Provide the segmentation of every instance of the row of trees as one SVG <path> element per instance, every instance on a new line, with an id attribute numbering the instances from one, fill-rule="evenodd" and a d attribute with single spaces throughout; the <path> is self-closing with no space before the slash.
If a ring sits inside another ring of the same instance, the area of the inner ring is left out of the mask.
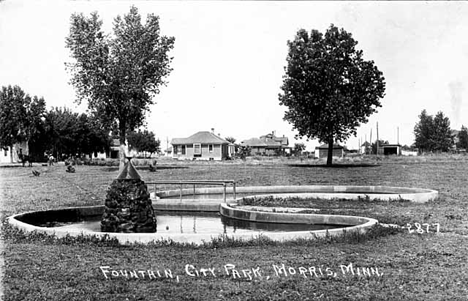
<path id="1" fill-rule="evenodd" d="M 44 98 L 35 96 L 31 97 L 18 86 L 9 86 L 1 88 L 0 95 L 0 146 L 12 147 L 16 143 L 27 142 L 29 150 L 29 156 L 36 161 L 43 159 L 45 154 L 51 154 L 60 160 L 64 156 L 79 156 L 96 154 L 100 152 L 108 152 L 113 138 L 112 129 L 107 127 L 93 114 L 77 114 L 66 108 L 53 108 L 47 111 Z M 160 142 L 151 131 L 139 131 L 128 132 L 128 141 L 130 148 L 140 152 L 147 152 L 151 154 L 159 151 Z"/>
<path id="2" fill-rule="evenodd" d="M 16 143 L 28 142 L 29 155 L 34 161 L 42 160 L 45 153 L 52 154 L 56 157 L 60 157 L 64 154 L 71 155 L 88 154 L 107 151 L 110 144 L 108 132 L 101 124 L 98 119 L 91 115 L 74 113 L 70 110 L 65 108 L 54 108 L 46 110 L 45 100 L 36 96 L 31 97 L 18 86 L 9 86 L 1 88 L 0 95 L 0 144 L 5 147 L 11 147 Z"/>
<path id="3" fill-rule="evenodd" d="M 450 126 L 450 120 L 440 111 L 434 116 L 428 114 L 426 110 L 423 110 L 419 116 L 419 120 L 414 127 L 415 143 L 415 147 L 419 149 L 422 152 L 446 152 L 450 150 L 455 146 L 459 149 L 468 149 L 468 135 L 467 128 L 463 126 L 456 136 Z M 457 143 L 454 143 L 456 137 L 457 139 Z"/>
<path id="4" fill-rule="evenodd" d="M 31 140 L 31 142 L 37 142 L 42 138 L 42 134 L 40 124 L 44 121 L 42 120 L 45 109 L 45 102 L 43 98 L 39 98 L 36 96 L 32 97 L 27 94 L 18 86 L 9 86 L 7 87 L 2 87 L 0 94 L 0 145 L 4 147 L 9 147 L 21 142 Z"/>
<path id="5" fill-rule="evenodd" d="M 55 157 L 60 159 L 64 156 L 80 156 L 94 154 L 101 152 L 108 152 L 110 146 L 109 131 L 102 126 L 98 119 L 91 115 L 74 113 L 70 109 L 64 108 L 54 108 L 44 114 L 44 131 L 46 138 L 42 140 L 42 149 L 48 149 Z M 30 147 L 35 145 L 33 143 L 29 143 Z"/>
<path id="6" fill-rule="evenodd" d="M 150 131 L 146 130 L 140 130 L 136 131 L 129 132 L 127 136 L 128 143 L 130 148 L 144 154 L 143 155 L 145 158 L 147 154 L 150 156 L 154 153 L 160 152 L 160 140 L 156 138 L 154 133 Z"/>

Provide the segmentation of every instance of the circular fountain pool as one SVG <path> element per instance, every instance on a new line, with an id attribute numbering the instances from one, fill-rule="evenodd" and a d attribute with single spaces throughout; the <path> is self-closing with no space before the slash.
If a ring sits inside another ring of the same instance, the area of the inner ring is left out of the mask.
<path id="1" fill-rule="evenodd" d="M 307 223 L 307 220 L 302 223 L 291 223 L 285 222 L 271 223 L 265 222 L 249 221 L 226 217 L 218 213 L 210 212 L 172 212 L 156 211 L 157 219 L 157 231 L 158 235 L 163 234 L 216 234 L 220 235 L 225 234 L 247 234 L 255 231 L 274 232 L 311 231 L 342 228 L 347 225 L 336 225 L 328 223 Z M 97 232 L 101 232 L 101 222 L 102 212 L 100 215 L 82 216 L 77 216 L 69 221 L 54 221 L 54 215 L 46 211 L 41 214 L 48 215 L 46 224 L 34 220 L 32 216 L 24 215 L 18 218 L 22 220 L 27 220 L 35 226 L 53 229 L 56 231 L 82 231 L 86 234 L 92 234 Z"/>
<path id="2" fill-rule="evenodd" d="M 27 232 L 42 232 L 58 237 L 83 235 L 108 236 L 118 239 L 120 243 L 147 243 L 155 241 L 164 241 L 185 242 L 199 244 L 222 235 L 238 239 L 250 239 L 262 235 L 274 240 L 286 240 L 298 238 L 311 238 L 329 235 L 339 235 L 346 231 L 354 231 L 363 232 L 379 222 L 374 219 L 364 217 L 302 213 L 287 209 L 274 212 L 267 210 L 236 205 L 239 198 L 233 198 L 233 194 L 225 201 L 221 198 L 213 198 L 221 192 L 216 188 L 199 188 L 195 191 L 191 189 L 180 191 L 165 191 L 158 194 L 159 199 L 153 201 L 153 207 L 157 210 L 186 210 L 219 212 L 223 218 L 216 217 L 220 229 L 215 229 L 212 224 L 199 229 L 193 228 L 193 224 L 203 220 L 200 214 L 180 215 L 169 218 L 166 212 L 158 212 L 158 231 L 154 233 L 111 233 L 99 231 L 99 218 L 103 212 L 103 206 L 79 207 L 21 213 L 8 218 L 10 224 Z M 386 201 L 402 199 L 418 202 L 425 202 L 437 198 L 437 191 L 427 189 L 374 186 L 264 186 L 260 187 L 239 187 L 237 192 L 246 196 L 269 196 L 286 197 L 291 196 L 304 198 L 347 199 L 368 198 Z M 185 198 L 189 195 L 209 195 L 211 198 Z M 176 193 L 185 197 L 178 200 L 171 199 Z M 317 230 L 317 225 L 326 226 Z M 178 226 L 183 231 L 175 231 Z M 180 219 L 185 220 L 181 224 Z"/>

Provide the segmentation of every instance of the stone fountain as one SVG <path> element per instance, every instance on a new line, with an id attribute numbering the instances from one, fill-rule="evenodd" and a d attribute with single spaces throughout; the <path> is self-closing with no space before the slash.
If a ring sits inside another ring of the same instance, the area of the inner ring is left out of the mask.
<path id="1" fill-rule="evenodd" d="M 126 157 L 126 161 L 121 169 L 117 178 L 112 182 L 107 191 L 105 202 L 104 211 L 101 221 L 101 232 L 136 233 L 152 233 L 156 232 L 156 227 L 157 223 L 155 214 L 150 197 L 147 186 L 141 178 L 131 161 L 131 157 Z"/>

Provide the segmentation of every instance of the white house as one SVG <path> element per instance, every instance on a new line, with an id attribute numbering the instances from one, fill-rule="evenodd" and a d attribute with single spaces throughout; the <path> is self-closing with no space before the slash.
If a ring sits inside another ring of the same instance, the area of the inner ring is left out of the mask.
<path id="1" fill-rule="evenodd" d="M 229 147 L 230 143 L 224 139 L 208 131 L 200 131 L 186 138 L 173 138 L 171 142 L 173 150 L 172 155 L 173 158 L 181 159 L 200 160 L 222 160 L 230 157 L 231 155 L 232 148 Z"/>
<path id="2" fill-rule="evenodd" d="M 21 143 L 17 143 L 12 146 L 14 147 L 6 146 L 0 146 L 0 163 L 14 163 L 21 162 L 20 155 L 28 155 L 29 153 L 28 143 L 27 142 L 23 142 Z"/>

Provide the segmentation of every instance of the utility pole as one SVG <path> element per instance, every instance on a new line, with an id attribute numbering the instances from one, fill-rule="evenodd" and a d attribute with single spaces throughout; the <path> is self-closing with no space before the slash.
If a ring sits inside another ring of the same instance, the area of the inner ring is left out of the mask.
<path id="1" fill-rule="evenodd" d="M 397 143 L 399 146 L 399 127 L 397 127 Z"/>
<path id="2" fill-rule="evenodd" d="M 365 134 L 365 144 L 364 142 L 365 146 L 364 150 L 366 155 L 368 154 L 368 149 L 367 142 L 368 144 L 367 138 L 367 134 Z"/>

